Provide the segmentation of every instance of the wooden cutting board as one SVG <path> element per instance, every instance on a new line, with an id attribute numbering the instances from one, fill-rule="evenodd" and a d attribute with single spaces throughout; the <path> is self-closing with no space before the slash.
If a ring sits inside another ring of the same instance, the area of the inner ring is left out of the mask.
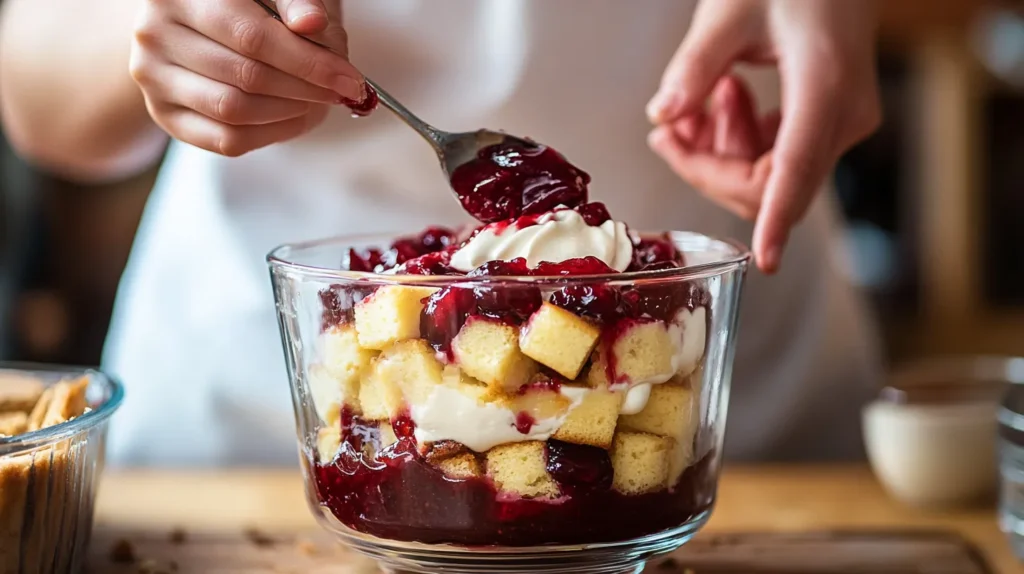
<path id="1" fill-rule="evenodd" d="M 992 574 L 985 560 L 970 544 L 956 535 L 940 532 L 825 532 L 798 534 L 743 533 L 702 535 L 673 555 L 650 565 L 647 572 L 656 574 Z M 373 562 L 348 551 L 323 531 L 280 534 L 249 530 L 232 535 L 181 531 L 163 532 L 127 532 L 107 527 L 99 527 L 94 533 L 87 573 L 93 574 L 171 574 L 175 573 L 258 574 L 374 574 L 378 572 Z"/>

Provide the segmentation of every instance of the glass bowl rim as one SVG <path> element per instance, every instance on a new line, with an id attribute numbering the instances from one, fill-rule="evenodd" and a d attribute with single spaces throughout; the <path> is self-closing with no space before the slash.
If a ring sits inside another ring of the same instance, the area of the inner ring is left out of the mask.
<path id="1" fill-rule="evenodd" d="M 80 416 L 73 419 L 47 428 L 8 437 L 0 437 L 0 457 L 17 454 L 64 440 L 96 427 L 111 417 L 116 410 L 120 407 L 124 397 L 124 389 L 122 384 L 109 374 L 95 368 L 16 362 L 0 362 L 0 372 L 18 373 L 28 375 L 36 374 L 72 375 L 86 375 L 90 377 L 90 384 L 98 383 L 109 389 L 109 396 L 103 403 Z"/>
<path id="2" fill-rule="evenodd" d="M 637 232 L 641 236 L 656 234 L 683 235 L 702 239 L 727 247 L 729 251 L 720 260 L 683 266 L 671 269 L 590 275 L 514 276 L 492 276 L 470 277 L 463 275 L 436 275 L 384 274 L 327 268 L 298 262 L 289 259 L 288 255 L 302 251 L 337 244 L 343 245 L 385 238 L 394 239 L 408 234 L 391 233 L 345 234 L 325 238 L 280 244 L 272 249 L 266 256 L 266 260 L 272 271 L 286 270 L 304 276 L 345 281 L 372 281 L 376 283 L 433 285 L 451 285 L 473 283 L 543 284 L 548 283 L 583 283 L 606 282 L 610 283 L 658 280 L 684 280 L 718 276 L 747 266 L 752 258 L 752 253 L 744 244 L 734 239 L 722 238 L 691 231 L 661 231 L 657 232 Z"/>

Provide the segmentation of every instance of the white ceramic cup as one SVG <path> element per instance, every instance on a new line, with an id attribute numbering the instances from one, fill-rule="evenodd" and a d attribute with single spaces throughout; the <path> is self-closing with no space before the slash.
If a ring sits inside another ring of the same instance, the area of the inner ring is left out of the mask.
<path id="1" fill-rule="evenodd" d="M 863 413 L 863 425 L 868 457 L 875 474 L 891 496 L 908 504 L 923 507 L 940 507 L 965 505 L 990 499 L 998 486 L 997 441 L 997 415 L 999 401 L 1008 381 L 1024 375 L 1024 363 L 1017 359 L 976 358 L 972 359 L 947 359 L 918 363 L 893 373 L 891 385 L 883 391 L 879 399 L 866 406 Z"/>

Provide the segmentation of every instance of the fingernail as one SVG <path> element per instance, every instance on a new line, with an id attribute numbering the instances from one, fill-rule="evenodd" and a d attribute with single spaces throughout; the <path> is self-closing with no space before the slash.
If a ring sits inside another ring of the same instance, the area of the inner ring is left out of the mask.
<path id="1" fill-rule="evenodd" d="M 360 81 L 348 76 L 340 75 L 334 83 L 334 90 L 342 96 L 358 103 L 362 101 L 365 97 L 364 84 Z"/>
<path id="2" fill-rule="evenodd" d="M 759 266 L 765 273 L 772 274 L 778 271 L 781 264 L 781 250 L 777 245 L 766 248 Z"/>
<path id="3" fill-rule="evenodd" d="M 314 16 L 323 16 L 323 12 L 312 6 L 293 4 L 289 9 L 286 15 L 288 25 L 289 24 L 296 24 L 302 21 L 304 18 Z"/>
<path id="4" fill-rule="evenodd" d="M 655 129 L 648 134 L 647 139 L 647 143 L 650 148 L 656 150 L 660 147 L 660 145 L 664 140 L 664 134 L 663 130 L 659 129 Z"/>
<path id="5" fill-rule="evenodd" d="M 652 98 L 647 107 L 647 114 L 651 122 L 657 123 L 665 121 L 673 116 L 673 110 L 679 106 L 680 98 L 676 91 L 661 90 Z"/>

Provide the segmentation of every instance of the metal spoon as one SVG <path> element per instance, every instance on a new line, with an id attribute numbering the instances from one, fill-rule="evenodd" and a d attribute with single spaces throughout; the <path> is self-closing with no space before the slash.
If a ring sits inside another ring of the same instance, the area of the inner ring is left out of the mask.
<path id="1" fill-rule="evenodd" d="M 422 120 L 408 109 L 370 78 L 365 77 L 366 84 L 377 92 L 380 102 L 420 135 L 431 145 L 438 157 L 443 169 L 450 180 L 453 172 L 460 166 L 478 157 L 481 149 L 500 144 L 510 144 L 533 148 L 539 147 L 535 142 L 497 131 L 483 129 L 472 132 L 453 133 L 440 130 Z M 253 0 L 276 19 L 283 23 L 282 18 L 275 8 L 263 0 Z M 326 49 L 331 48 L 307 38 L 306 39 Z"/>

